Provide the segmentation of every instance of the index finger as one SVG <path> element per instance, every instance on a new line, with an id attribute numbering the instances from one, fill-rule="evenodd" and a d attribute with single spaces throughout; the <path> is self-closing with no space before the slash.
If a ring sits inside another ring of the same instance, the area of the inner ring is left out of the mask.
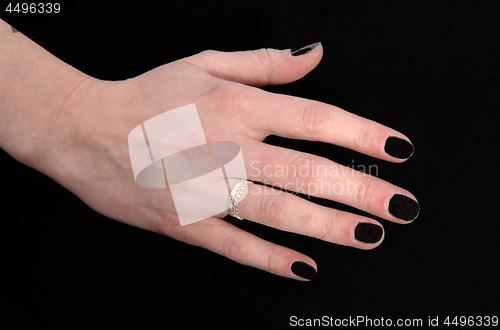
<path id="1" fill-rule="evenodd" d="M 254 115 L 256 128 L 262 130 L 264 134 L 272 134 L 288 138 L 325 142 L 351 149 L 370 156 L 393 162 L 402 162 L 413 154 L 414 148 L 409 139 L 402 133 L 371 120 L 355 115 L 335 106 L 316 101 L 287 95 L 275 94 L 263 91 L 264 95 L 258 98 Z"/>

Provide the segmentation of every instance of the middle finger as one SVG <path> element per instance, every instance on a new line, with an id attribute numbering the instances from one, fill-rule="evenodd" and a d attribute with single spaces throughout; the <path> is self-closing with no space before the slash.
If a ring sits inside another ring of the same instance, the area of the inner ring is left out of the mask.
<path id="1" fill-rule="evenodd" d="M 250 160 L 247 164 L 247 175 L 250 180 L 259 181 L 285 190 L 335 201 L 359 209 L 384 219 L 399 223 L 407 223 L 416 218 L 419 212 L 419 206 L 414 196 L 408 191 L 376 177 L 339 164 L 321 157 L 276 146 L 269 145 L 250 139 L 246 145 L 245 156 Z"/>

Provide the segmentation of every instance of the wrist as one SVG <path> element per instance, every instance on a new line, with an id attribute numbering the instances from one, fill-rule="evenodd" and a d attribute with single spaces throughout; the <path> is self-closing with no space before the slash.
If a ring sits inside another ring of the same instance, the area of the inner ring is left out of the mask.
<path id="1" fill-rule="evenodd" d="M 50 154 L 49 149 L 54 147 L 54 142 L 63 139 L 67 132 L 74 128 L 76 99 L 80 97 L 81 93 L 94 83 L 94 79 L 72 68 L 63 68 L 56 66 L 52 66 L 52 76 L 37 74 L 31 76 L 31 86 L 23 88 L 10 97 L 8 106 L 3 109 L 3 115 L 9 119 L 10 124 L 2 128 L 3 134 L 1 140 L 2 148 L 19 161 L 31 167 L 35 167 Z"/>
<path id="2" fill-rule="evenodd" d="M 64 172 L 70 170 L 68 162 L 70 155 L 74 153 L 78 145 L 90 138 L 89 134 L 92 130 L 92 118 L 96 117 L 97 96 L 103 82 L 91 77 L 73 72 L 69 72 L 64 75 L 64 79 L 59 79 L 52 84 L 52 88 L 37 100 L 33 100 L 31 106 L 34 110 L 30 117 L 31 124 L 28 128 L 28 132 L 21 132 L 25 147 L 16 149 L 19 156 L 18 160 L 27 165 L 53 178 L 58 173 L 64 176 Z"/>
<path id="3" fill-rule="evenodd" d="M 93 79 L 60 60 L 20 33 L 10 33 L 2 32 L 0 36 L 0 88 L 0 147 L 16 159 L 28 165 L 37 154 L 40 145 L 44 143 L 48 137 L 57 135 L 69 114 L 68 110 L 74 97 L 83 86 L 90 83 Z M 9 27 L 6 23 L 0 20 L 0 28 Z"/>
<path id="4" fill-rule="evenodd" d="M 121 110 L 133 103 L 128 81 L 104 81 L 86 76 L 76 78 L 56 97 L 56 101 L 50 103 L 48 114 L 39 124 L 40 133 L 26 156 L 25 164 L 47 175 L 75 193 L 75 187 L 84 187 L 97 177 L 109 172 L 110 169 L 99 168 L 100 160 L 109 158 L 117 160 L 121 166 L 129 162 L 127 142 L 127 138 L 131 129 L 127 125 L 130 115 L 126 117 L 120 116 Z"/>

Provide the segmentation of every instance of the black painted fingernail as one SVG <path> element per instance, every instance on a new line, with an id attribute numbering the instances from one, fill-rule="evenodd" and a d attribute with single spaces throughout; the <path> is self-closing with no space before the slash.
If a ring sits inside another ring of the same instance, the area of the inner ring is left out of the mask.
<path id="1" fill-rule="evenodd" d="M 380 226 L 370 223 L 359 223 L 356 227 L 354 232 L 355 238 L 359 241 L 366 243 L 374 243 L 378 242 L 382 238 L 383 230 Z"/>
<path id="2" fill-rule="evenodd" d="M 303 278 L 310 280 L 314 280 L 316 276 L 317 272 L 315 268 L 302 261 L 296 261 L 292 264 L 291 268 L 292 272 L 296 275 Z"/>
<path id="3" fill-rule="evenodd" d="M 389 212 L 396 217 L 403 220 L 409 221 L 414 219 L 418 216 L 420 209 L 419 204 L 414 200 L 410 198 L 399 194 L 395 194 L 389 202 Z"/>
<path id="4" fill-rule="evenodd" d="M 320 43 L 321 42 L 318 42 L 301 48 L 297 50 L 291 51 L 291 55 L 294 56 L 299 56 L 307 53 L 311 51 L 317 47 Z"/>
<path id="5" fill-rule="evenodd" d="M 385 152 L 395 158 L 404 159 L 409 158 L 413 154 L 414 150 L 414 146 L 406 140 L 396 137 L 390 137 L 386 140 L 385 147 Z"/>

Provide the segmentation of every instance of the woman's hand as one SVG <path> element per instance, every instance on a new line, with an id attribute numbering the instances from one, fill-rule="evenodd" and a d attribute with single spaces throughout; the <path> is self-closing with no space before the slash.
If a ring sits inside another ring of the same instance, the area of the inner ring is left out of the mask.
<path id="1" fill-rule="evenodd" d="M 413 147 L 401 133 L 333 106 L 315 101 L 270 93 L 254 87 L 285 84 L 301 78 L 319 63 L 323 50 L 320 43 L 292 55 L 290 50 L 261 49 L 254 51 L 228 53 L 208 51 L 164 65 L 132 79 L 118 82 L 101 81 L 88 77 L 82 80 L 65 102 L 64 108 L 70 113 L 54 134 L 46 133 L 25 163 L 45 173 L 74 193 L 93 209 L 113 219 L 141 228 L 164 234 L 178 240 L 209 249 L 240 263 L 265 270 L 274 274 L 301 280 L 314 278 L 317 267 L 313 259 L 296 251 L 263 240 L 221 219 L 227 213 L 185 226 L 180 226 L 169 189 L 149 189 L 138 186 L 133 178 L 128 146 L 128 135 L 134 127 L 163 112 L 192 103 L 196 104 L 207 141 L 234 141 L 240 146 L 244 157 L 248 179 L 343 203 L 396 223 L 406 224 L 417 216 L 419 207 L 411 193 L 375 177 L 355 171 L 324 158 L 262 143 L 269 134 L 295 139 L 321 141 L 341 146 L 391 162 L 400 162 L 412 155 Z M 372 249 L 380 244 L 384 236 L 382 226 L 373 219 L 321 206 L 289 193 L 260 185 L 250 185 L 246 198 L 239 203 L 239 213 L 243 218 L 276 228 L 362 249 Z M 302 172 L 281 170 L 286 168 L 306 169 Z"/>

